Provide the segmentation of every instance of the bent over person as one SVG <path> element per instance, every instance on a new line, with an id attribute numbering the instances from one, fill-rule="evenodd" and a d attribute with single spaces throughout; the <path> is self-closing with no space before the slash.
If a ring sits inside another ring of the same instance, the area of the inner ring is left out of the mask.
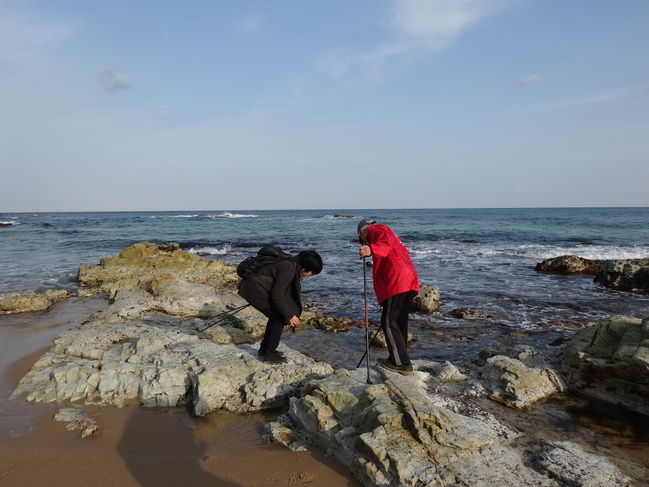
<path id="1" fill-rule="evenodd" d="M 301 252 L 295 257 L 288 254 L 284 258 L 263 266 L 251 276 L 244 279 L 239 283 L 238 294 L 254 307 L 268 318 L 265 332 L 258 353 L 266 363 L 283 363 L 287 361 L 282 352 L 277 351 L 281 338 L 283 327 L 287 325 L 294 327 L 298 324 L 302 310 L 301 295 L 301 278 L 311 277 L 321 272 L 323 265 L 321 256 L 313 250 L 306 250 Z"/>
<path id="2" fill-rule="evenodd" d="M 389 359 L 378 358 L 377 362 L 385 368 L 406 375 L 413 375 L 413 370 L 407 349 L 408 329 L 408 316 L 413 298 L 419 291 L 418 276 L 410 257 L 410 253 L 397 236 L 389 227 L 364 218 L 358 225 L 358 233 L 361 244 L 358 255 L 362 258 L 371 256 L 373 265 L 373 287 L 379 303 L 382 308 L 381 325 L 385 335 L 389 354 Z"/>

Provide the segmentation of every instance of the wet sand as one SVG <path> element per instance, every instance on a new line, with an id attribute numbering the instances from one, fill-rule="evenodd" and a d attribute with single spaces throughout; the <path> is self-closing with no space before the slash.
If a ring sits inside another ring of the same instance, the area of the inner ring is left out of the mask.
<path id="1" fill-rule="evenodd" d="M 0 483 L 3 487 L 42 485 L 55 487 L 88 485 L 154 486 L 175 485 L 240 487 L 265 486 L 285 486 L 360 487 L 360 483 L 336 462 L 314 446 L 307 452 L 294 452 L 262 439 L 261 430 L 264 423 L 274 418 L 277 412 L 249 415 L 240 415 L 224 412 L 214 413 L 205 418 L 195 418 L 184 409 L 154 409 L 131 405 L 123 408 L 107 407 L 84 407 L 84 413 L 97 423 L 99 434 L 83 440 L 79 431 L 66 431 L 65 423 L 52 420 L 58 406 L 50 404 L 32 404 L 21 398 L 12 400 L 8 398 L 18 382 L 58 334 L 81 323 L 92 311 L 106 305 L 100 300 L 71 300 L 58 305 L 49 312 L 18 316 L 0 316 Z"/>

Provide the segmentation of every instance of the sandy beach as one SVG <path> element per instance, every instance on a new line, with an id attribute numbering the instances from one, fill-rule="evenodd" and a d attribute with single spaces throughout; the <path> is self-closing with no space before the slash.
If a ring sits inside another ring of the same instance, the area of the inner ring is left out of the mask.
<path id="1" fill-rule="evenodd" d="M 316 447 L 307 452 L 293 452 L 279 445 L 267 443 L 261 436 L 261 427 L 276 413 L 241 415 L 224 412 L 197 419 L 183 409 L 148 409 L 135 404 L 120 409 L 113 407 L 84 407 L 84 412 L 98 424 L 99 434 L 83 440 L 79 431 L 66 431 L 66 423 L 52 420 L 58 405 L 31 404 L 21 398 L 9 400 L 9 396 L 20 379 L 40 356 L 58 333 L 78 325 L 91 313 L 105 305 L 105 300 L 96 298 L 83 300 L 72 299 L 44 313 L 0 316 L 0 369 L 1 373 L 0 406 L 0 483 L 3 487 L 45 485 L 53 487 L 60 486 L 102 485 L 139 486 L 179 485 L 236 487 L 267 486 L 294 486 L 305 484 L 312 486 L 351 487 L 360 485 L 352 476 Z"/>

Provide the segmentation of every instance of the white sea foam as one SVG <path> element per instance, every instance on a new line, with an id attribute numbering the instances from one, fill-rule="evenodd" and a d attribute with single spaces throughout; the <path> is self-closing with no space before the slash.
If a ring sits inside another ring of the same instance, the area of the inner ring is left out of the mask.
<path id="1" fill-rule="evenodd" d="M 201 256 L 212 255 L 212 256 L 216 255 L 220 256 L 229 254 L 231 252 L 231 248 L 229 245 L 225 245 L 221 248 L 209 247 L 210 246 L 204 247 L 197 247 L 188 249 L 187 251 L 194 254 Z"/>
<path id="2" fill-rule="evenodd" d="M 251 214 L 241 214 L 226 212 L 224 212 L 220 214 L 206 215 L 203 216 L 210 218 L 257 218 L 258 216 L 259 215 Z"/>
<path id="3" fill-rule="evenodd" d="M 218 214 L 191 214 L 169 215 L 161 215 L 151 216 L 150 218 L 154 219 L 165 218 L 179 219 L 190 218 L 208 218 L 217 219 L 240 218 L 257 218 L 259 215 L 251 214 L 242 214 L 227 212 L 223 212 Z"/>
<path id="4" fill-rule="evenodd" d="M 503 245 L 477 244 L 438 241 L 422 245 L 421 243 L 410 249 L 413 258 L 424 257 L 431 254 L 446 255 L 455 259 L 469 258 L 474 259 L 480 257 L 513 257 L 517 259 L 527 259 L 540 261 L 565 255 L 572 255 L 587 259 L 600 260 L 640 259 L 649 258 L 649 246 L 613 246 L 591 245 L 566 246 L 554 245 L 530 244 L 516 245 L 509 247 Z"/>
<path id="5" fill-rule="evenodd" d="M 572 255 L 586 259 L 597 260 L 609 260 L 649 258 L 649 246 L 620 247 L 616 246 L 602 246 L 598 245 L 578 246 L 547 246 L 525 245 L 518 248 L 517 254 L 522 257 L 538 259 L 543 260 L 556 257 L 563 255 Z"/>

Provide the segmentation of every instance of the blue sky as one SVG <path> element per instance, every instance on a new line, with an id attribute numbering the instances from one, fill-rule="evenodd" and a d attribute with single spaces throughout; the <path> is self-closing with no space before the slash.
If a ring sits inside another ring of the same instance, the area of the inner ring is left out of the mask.
<path id="1" fill-rule="evenodd" d="M 106 3 L 75 0 L 0 0 L 0 212 L 35 211 L 305 209 L 606 206 L 649 206 L 649 0 L 321 0 L 211 1 L 115 0 Z"/>

